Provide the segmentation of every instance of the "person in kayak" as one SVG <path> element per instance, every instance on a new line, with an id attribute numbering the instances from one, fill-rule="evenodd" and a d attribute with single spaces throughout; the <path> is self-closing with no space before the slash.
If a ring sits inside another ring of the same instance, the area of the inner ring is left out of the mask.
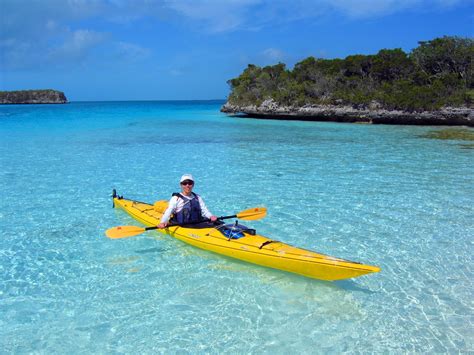
<path id="1" fill-rule="evenodd" d="M 216 222 L 217 218 L 207 208 L 202 198 L 192 191 L 194 186 L 194 180 L 193 176 L 189 174 L 185 174 L 180 178 L 181 193 L 173 193 L 168 205 L 168 207 L 163 214 L 158 228 L 166 228 L 171 221 L 174 224 L 182 225 L 198 223 L 208 218 L 211 222 Z M 170 221 L 171 214 L 173 216 Z"/>

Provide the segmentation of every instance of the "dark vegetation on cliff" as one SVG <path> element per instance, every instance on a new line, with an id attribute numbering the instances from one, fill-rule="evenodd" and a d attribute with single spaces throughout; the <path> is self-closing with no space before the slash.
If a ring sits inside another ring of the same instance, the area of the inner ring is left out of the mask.
<path id="1" fill-rule="evenodd" d="M 419 46 L 407 54 L 401 49 L 383 49 L 374 55 L 352 55 L 342 59 L 317 59 L 311 56 L 296 64 L 292 70 L 288 70 L 284 64 L 280 63 L 272 66 L 260 67 L 250 64 L 239 77 L 229 80 L 231 92 L 227 101 L 231 104 L 240 106 L 259 105 L 265 100 L 272 99 L 279 105 L 300 107 L 306 105 L 348 105 L 360 108 L 371 107 L 414 112 L 426 110 L 430 111 L 449 106 L 455 107 L 464 106 L 472 107 L 474 100 L 474 42 L 473 38 L 445 37 L 419 42 Z"/>
<path id="2" fill-rule="evenodd" d="M 42 90 L 32 90 L 10 91 L 0 91 L 0 104 L 32 104 L 55 103 L 66 103 L 67 99 L 63 92 L 55 90 L 47 89 Z"/>

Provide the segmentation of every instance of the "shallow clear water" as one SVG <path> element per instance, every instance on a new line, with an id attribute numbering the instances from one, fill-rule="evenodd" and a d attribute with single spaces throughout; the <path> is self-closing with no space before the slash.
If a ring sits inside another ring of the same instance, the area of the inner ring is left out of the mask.
<path id="1" fill-rule="evenodd" d="M 220 102 L 107 102 L 60 105 L 0 106 L 0 236 L 0 349 L 6 352 L 78 353 L 225 352 L 229 353 L 400 352 L 474 352 L 473 322 L 474 150 L 463 149 L 463 141 L 426 139 L 419 136 L 438 128 L 260 120 L 227 117 L 219 112 Z M 194 191 L 201 193 L 213 213 L 224 215 L 262 204 L 270 209 L 267 219 L 246 223 L 262 234 L 294 245 L 382 267 L 381 273 L 339 282 L 324 282 L 248 264 L 196 249 L 157 232 L 115 241 L 103 237 L 107 227 L 138 223 L 122 212 L 113 210 L 110 195 L 113 187 L 126 197 L 149 202 L 170 197 L 181 174 L 189 172 L 198 180 Z"/>

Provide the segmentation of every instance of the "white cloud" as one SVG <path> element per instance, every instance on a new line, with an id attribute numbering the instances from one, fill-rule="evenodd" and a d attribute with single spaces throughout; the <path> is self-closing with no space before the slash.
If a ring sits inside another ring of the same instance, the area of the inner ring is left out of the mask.
<path id="1" fill-rule="evenodd" d="M 46 23 L 45 27 L 47 31 L 52 31 L 57 29 L 58 27 L 58 25 L 56 21 L 52 20 L 48 20 Z"/>
<path id="2" fill-rule="evenodd" d="M 124 58 L 133 59 L 144 58 L 150 54 L 149 50 L 125 40 L 120 30 L 126 26 L 133 26 L 137 21 L 169 23 L 176 26 L 184 26 L 194 31 L 216 35 L 236 31 L 253 31 L 267 27 L 279 27 L 302 20 L 318 21 L 326 16 L 336 16 L 352 19 L 380 17 L 399 12 L 408 11 L 426 12 L 471 3 L 472 0 L 268 0 L 64 0 L 29 0 L 26 6 L 24 1 L 12 0 L 0 0 L 2 16 L 0 16 L 0 60 L 3 68 L 36 68 L 52 59 L 67 58 L 72 61 L 81 61 L 88 57 L 90 52 L 101 46 L 109 46 Z M 267 49 L 266 57 L 275 61 L 284 55 L 276 50 Z M 111 29 L 109 34 L 101 33 L 103 27 Z M 96 23 L 102 26 L 95 28 L 91 25 Z"/>
<path id="3" fill-rule="evenodd" d="M 106 34 L 89 30 L 75 30 L 67 35 L 62 45 L 52 50 L 50 54 L 52 58 L 63 60 L 64 59 L 82 60 L 86 58 L 91 49 L 96 47 L 106 39 Z"/>
<path id="4" fill-rule="evenodd" d="M 274 48 L 266 48 L 262 53 L 263 57 L 268 61 L 272 62 L 283 61 L 285 57 L 285 55 L 281 50 Z"/>
<path id="5" fill-rule="evenodd" d="M 26 62 L 30 63 L 31 59 L 31 54 L 36 52 L 38 48 L 37 46 L 30 42 L 21 41 L 14 38 L 9 38 L 0 40 L 0 61 L 2 70 L 11 69 L 22 69 L 31 65 L 25 65 Z M 39 67 L 43 64 L 43 60 L 36 59 L 32 63 L 35 67 Z"/>
<path id="6" fill-rule="evenodd" d="M 239 28 L 248 23 L 248 20 L 251 16 L 250 11 L 252 7 L 261 3 L 261 0 L 232 0 L 228 1 L 214 0 L 199 1 L 187 0 L 181 0 L 179 1 L 167 1 L 165 4 L 166 7 L 175 11 L 182 16 L 198 22 L 201 29 L 207 32 L 214 32 L 214 33 L 231 31 Z"/>
<path id="7" fill-rule="evenodd" d="M 404 11 L 424 11 L 436 9 L 442 9 L 447 7 L 451 7 L 466 1 L 467 0 L 356 0 L 323 0 L 323 2 L 334 10 L 343 14 L 351 18 L 364 18 L 379 17 Z"/>
<path id="8" fill-rule="evenodd" d="M 151 51 L 147 48 L 145 48 L 136 44 L 125 42 L 118 42 L 116 45 L 117 51 L 120 57 L 130 61 L 134 61 L 144 59 L 150 56 Z"/>
<path id="9" fill-rule="evenodd" d="M 318 19 L 329 14 L 341 14 L 350 18 L 383 16 L 393 13 L 412 9 L 419 10 L 439 9 L 472 2 L 472 0 L 294 0 L 290 1 L 278 0 L 85 0 L 29 0 L 26 7 L 23 1 L 13 0 L 1 0 L 2 13 L 9 15 L 0 17 L 0 38 L 9 36 L 41 37 L 45 28 L 51 32 L 68 24 L 92 18 L 119 25 L 128 25 L 146 19 L 184 24 L 200 31 L 211 33 L 231 32 L 237 30 L 252 30 L 267 26 L 276 26 L 280 24 L 305 19 Z"/>
<path id="10" fill-rule="evenodd" d="M 176 12 L 181 17 L 188 19 L 190 23 L 202 31 L 217 33 L 239 30 L 253 30 L 268 26 L 274 26 L 306 19 L 316 20 L 331 15 L 341 15 L 353 19 L 382 17 L 387 15 L 404 11 L 426 11 L 437 10 L 469 2 L 473 0 L 294 0 L 290 1 L 276 0 L 205 0 L 201 1 L 185 0 L 173 1 L 169 0 L 165 2 L 163 6 Z"/>
<path id="11" fill-rule="evenodd" d="M 180 76 L 184 75 L 184 71 L 183 71 L 179 69 L 170 69 L 169 73 L 173 76 Z"/>
<path id="12" fill-rule="evenodd" d="M 385 14 L 396 12 L 415 5 L 421 1 L 417 0 L 361 0 L 357 1 L 343 0 L 334 0 L 329 4 L 332 8 L 350 17 L 373 17 L 387 15 Z"/>

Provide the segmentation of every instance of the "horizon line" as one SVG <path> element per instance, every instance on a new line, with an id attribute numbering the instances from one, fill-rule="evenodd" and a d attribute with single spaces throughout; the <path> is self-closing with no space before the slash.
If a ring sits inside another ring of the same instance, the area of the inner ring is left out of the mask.
<path id="1" fill-rule="evenodd" d="M 68 100 L 67 103 L 82 102 L 173 102 L 194 101 L 225 101 L 228 99 L 224 98 L 220 98 L 218 99 L 125 99 L 119 100 L 121 99 L 101 100 Z"/>

